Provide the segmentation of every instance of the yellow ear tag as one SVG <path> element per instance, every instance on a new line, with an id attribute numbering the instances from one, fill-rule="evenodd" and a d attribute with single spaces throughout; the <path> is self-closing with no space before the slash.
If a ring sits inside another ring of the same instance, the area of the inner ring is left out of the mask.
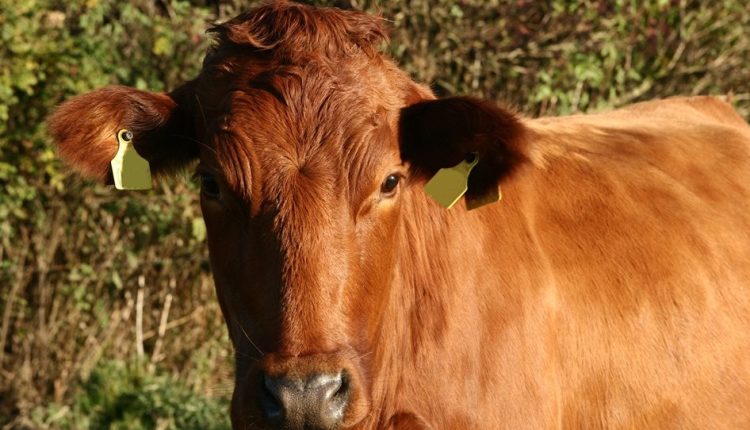
<path id="1" fill-rule="evenodd" d="M 447 168 L 440 169 L 430 181 L 425 185 L 425 191 L 428 194 L 441 205 L 449 209 L 468 191 L 468 178 L 472 170 L 479 160 L 477 156 L 473 153 L 468 155 L 465 160 L 455 166 Z"/>
<path id="2" fill-rule="evenodd" d="M 152 188 L 152 182 L 149 162 L 138 154 L 132 143 L 133 135 L 129 130 L 123 129 L 118 132 L 117 135 L 119 146 L 117 153 L 111 161 L 111 166 L 116 189 L 121 190 L 147 190 Z"/>
<path id="3" fill-rule="evenodd" d="M 481 196 L 472 198 L 467 196 L 465 200 L 467 209 L 470 210 L 474 210 L 493 203 L 500 201 L 502 198 L 502 193 L 499 185 L 493 189 Z"/>

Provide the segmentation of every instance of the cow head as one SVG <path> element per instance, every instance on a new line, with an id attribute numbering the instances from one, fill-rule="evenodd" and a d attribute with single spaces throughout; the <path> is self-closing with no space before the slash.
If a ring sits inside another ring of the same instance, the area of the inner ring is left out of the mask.
<path id="1" fill-rule="evenodd" d="M 123 87 L 111 87 L 75 98 L 58 109 L 48 122 L 62 157 L 84 175 L 106 181 L 109 164 L 117 149 L 116 132 L 124 127 L 134 132 L 133 145 L 159 175 L 197 160 L 196 174 L 202 183 L 201 206 L 207 227 L 211 262 L 218 296 L 236 353 L 236 384 L 232 407 L 235 428 L 346 428 L 387 418 L 376 405 L 384 389 L 376 389 L 384 343 L 392 334 L 382 333 L 383 321 L 397 311 L 399 290 L 405 287 L 402 256 L 413 246 L 425 246 L 401 221 L 420 210 L 443 214 L 440 208 L 425 197 L 419 179 L 460 161 L 468 151 L 478 153 L 481 160 L 470 180 L 473 193 L 493 186 L 516 165 L 521 128 L 513 116 L 491 104 L 468 98 L 434 100 L 429 90 L 415 83 L 377 51 L 385 36 L 381 20 L 357 12 L 317 8 L 276 1 L 212 28 L 217 40 L 197 78 L 168 94 L 156 94 Z"/>

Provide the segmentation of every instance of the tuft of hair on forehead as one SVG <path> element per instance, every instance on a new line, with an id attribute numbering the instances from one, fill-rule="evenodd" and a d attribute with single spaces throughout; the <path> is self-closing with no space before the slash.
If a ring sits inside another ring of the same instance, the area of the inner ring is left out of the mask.
<path id="1" fill-rule="evenodd" d="M 208 31 L 216 36 L 218 44 L 214 49 L 219 50 L 226 47 L 247 47 L 259 54 L 288 60 L 306 58 L 312 55 L 334 58 L 351 55 L 359 51 L 371 56 L 378 53 L 380 44 L 389 40 L 384 19 L 357 11 L 334 8 L 318 8 L 285 0 L 275 0 L 266 2 L 226 22 L 212 26 Z"/>

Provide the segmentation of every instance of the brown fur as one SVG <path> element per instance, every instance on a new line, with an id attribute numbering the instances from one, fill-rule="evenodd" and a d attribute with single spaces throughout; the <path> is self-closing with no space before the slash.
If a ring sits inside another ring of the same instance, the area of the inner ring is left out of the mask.
<path id="1" fill-rule="evenodd" d="M 345 371 L 351 380 L 352 398 L 342 427 L 362 429 L 569 428 L 750 428 L 750 128 L 728 105 L 713 98 L 678 98 L 639 104 L 610 113 L 529 120 L 479 100 L 462 98 L 410 105 L 434 98 L 374 49 L 383 36 L 381 20 L 358 13 L 274 1 L 215 28 L 218 39 L 199 77 L 166 97 L 120 88 L 98 91 L 63 105 L 49 122 L 62 156 L 81 172 L 101 179 L 113 152 L 107 137 L 125 124 L 142 133 L 139 150 L 178 165 L 198 153 L 200 171 L 215 175 L 221 198 L 201 197 L 217 291 L 236 352 L 237 371 L 231 418 L 236 429 L 267 428 L 256 402 L 261 371 L 273 376 Z M 455 162 L 469 149 L 485 155 L 481 178 L 473 187 L 503 183 L 504 201 L 476 211 L 442 209 L 422 191 L 426 173 Z M 380 193 L 381 181 L 391 174 L 407 176 L 393 196 Z M 179 138 L 169 124 L 181 124 Z"/>
<path id="2" fill-rule="evenodd" d="M 185 134 L 185 116 L 179 104 L 191 88 L 189 84 L 174 91 L 171 95 L 151 93 L 121 86 L 112 86 L 75 98 L 59 107 L 48 120 L 49 131 L 57 145 L 60 156 L 84 176 L 101 181 L 106 181 L 111 178 L 109 161 L 115 156 L 118 147 L 117 132 L 122 129 L 128 129 L 134 133 L 133 143 L 137 151 L 148 159 L 157 172 L 180 167 L 197 156 L 197 151 L 191 141 L 192 133 Z"/>

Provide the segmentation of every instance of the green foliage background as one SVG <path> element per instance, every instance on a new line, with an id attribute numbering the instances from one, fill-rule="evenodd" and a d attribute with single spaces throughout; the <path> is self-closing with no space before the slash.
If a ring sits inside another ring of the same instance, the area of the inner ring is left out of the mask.
<path id="1" fill-rule="evenodd" d="M 125 194 L 79 180 L 58 163 L 43 126 L 44 117 L 64 99 L 114 82 L 152 90 L 167 90 L 197 73 L 208 41 L 203 33 L 208 23 L 229 18 L 254 2 L 154 0 L 0 0 L 0 428 L 228 428 L 226 404 L 232 388 L 232 355 L 215 299 L 205 249 L 205 232 L 196 201 L 195 187 L 186 179 L 160 184 L 153 192 Z M 388 50 L 416 79 L 430 83 L 440 94 L 473 94 L 502 101 L 529 115 L 550 115 L 605 109 L 645 99 L 675 95 L 728 94 L 741 114 L 750 119 L 750 3 L 744 0 L 695 1 L 691 0 L 544 0 L 354 0 L 355 8 L 378 12 L 391 21 L 392 41 Z"/>

